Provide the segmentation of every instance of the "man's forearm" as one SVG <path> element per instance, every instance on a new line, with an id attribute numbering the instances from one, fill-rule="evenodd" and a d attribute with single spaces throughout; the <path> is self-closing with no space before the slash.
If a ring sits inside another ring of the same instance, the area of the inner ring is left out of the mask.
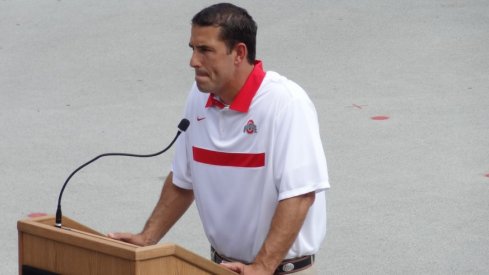
<path id="1" fill-rule="evenodd" d="M 170 229 L 186 211 L 192 203 L 194 199 L 193 191 L 191 190 L 183 189 L 178 187 L 173 184 L 173 176 L 171 171 L 165 181 L 159 200 L 150 217 L 147 221 L 141 234 L 144 238 L 147 244 L 156 244 Z"/>
<path id="2" fill-rule="evenodd" d="M 267 269 L 271 274 L 283 260 L 296 238 L 304 222 L 306 216 L 310 207 L 313 203 L 315 198 L 315 193 L 311 192 L 303 195 L 283 200 L 279 202 L 272 220 L 271 227 L 266 239 L 255 260 L 253 263 Z"/>

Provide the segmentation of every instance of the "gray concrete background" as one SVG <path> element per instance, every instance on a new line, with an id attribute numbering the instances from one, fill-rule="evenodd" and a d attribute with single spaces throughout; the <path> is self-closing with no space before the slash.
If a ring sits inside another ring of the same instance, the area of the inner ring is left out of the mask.
<path id="1" fill-rule="evenodd" d="M 288 1 L 238 1 L 253 15 L 259 26 L 258 55 L 267 70 L 277 71 L 302 85 L 316 104 L 330 171 L 328 236 L 318 257 L 320 274 L 489 274 L 489 149 L 489 1 Z M 2 0 L 0 4 L 0 158 L 2 221 L 0 240 L 1 274 L 15 274 L 17 270 L 17 244 L 16 221 L 33 213 L 54 213 L 59 188 L 72 170 L 99 154 L 112 151 L 151 153 L 162 149 L 173 138 L 193 75 L 188 65 L 191 52 L 188 46 L 190 17 L 212 1 L 51 1 Z M 162 181 L 170 167 L 173 152 L 154 159 L 105 158 L 88 167 L 73 178 L 63 197 L 64 214 L 102 232 L 116 230 L 139 231 L 158 198 Z M 178 243 L 206 257 L 209 249 L 196 213 L 193 207 L 163 241 Z M 378 115 L 389 116 L 388 120 L 371 120 Z"/>

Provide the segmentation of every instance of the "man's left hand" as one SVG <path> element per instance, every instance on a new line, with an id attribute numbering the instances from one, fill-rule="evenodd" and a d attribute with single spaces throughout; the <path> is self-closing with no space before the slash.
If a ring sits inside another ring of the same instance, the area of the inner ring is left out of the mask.
<path id="1" fill-rule="evenodd" d="M 269 275 L 273 274 L 273 270 L 271 271 L 268 270 L 264 267 L 260 266 L 256 264 L 245 265 L 245 264 L 238 262 L 232 262 L 228 263 L 222 263 L 220 264 L 238 274 L 245 275 Z"/>

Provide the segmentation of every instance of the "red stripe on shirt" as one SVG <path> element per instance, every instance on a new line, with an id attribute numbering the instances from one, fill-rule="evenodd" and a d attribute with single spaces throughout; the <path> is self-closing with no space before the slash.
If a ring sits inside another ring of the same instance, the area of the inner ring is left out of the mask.
<path id="1" fill-rule="evenodd" d="M 265 153 L 234 153 L 214 151 L 200 148 L 196 147 L 192 147 L 193 153 L 193 159 L 198 162 L 208 164 L 221 166 L 244 167 L 252 168 L 255 167 L 263 167 L 265 164 Z"/>

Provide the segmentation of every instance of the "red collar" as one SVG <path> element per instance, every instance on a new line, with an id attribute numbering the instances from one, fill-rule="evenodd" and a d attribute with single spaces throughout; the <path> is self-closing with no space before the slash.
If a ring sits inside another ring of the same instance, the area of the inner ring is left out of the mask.
<path id="1" fill-rule="evenodd" d="M 248 78 L 242 87 L 229 107 L 232 110 L 245 113 L 248 112 L 250 106 L 252 101 L 264 78 L 266 73 L 263 71 L 262 62 L 258 60 L 254 63 L 254 67 Z M 225 104 L 220 101 L 211 93 L 205 106 L 206 108 L 211 107 L 216 107 L 221 109 L 225 107 Z"/>

